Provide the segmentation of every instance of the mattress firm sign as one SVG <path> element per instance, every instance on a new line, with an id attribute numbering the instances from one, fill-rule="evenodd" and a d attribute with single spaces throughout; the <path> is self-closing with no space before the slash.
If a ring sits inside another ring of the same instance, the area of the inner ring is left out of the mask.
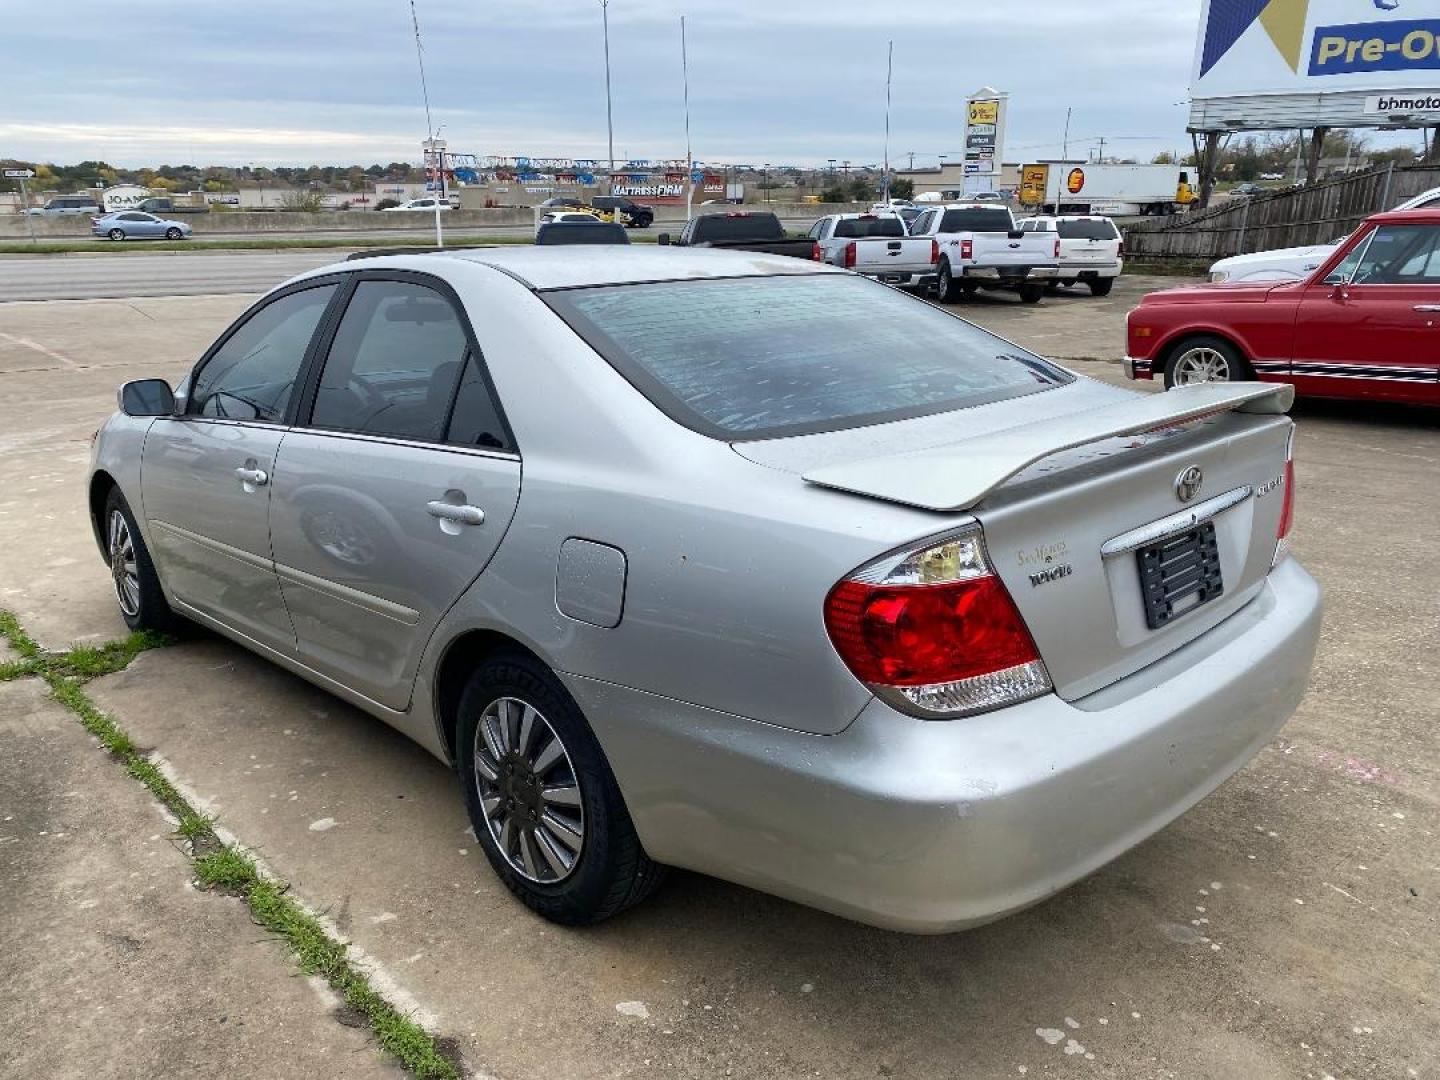
<path id="1" fill-rule="evenodd" d="M 1203 0 L 1191 81 L 1192 125 L 1211 129 L 1269 119 L 1277 122 L 1258 126 L 1360 123 L 1365 116 L 1440 112 L 1440 0 Z M 1409 101 L 1412 107 L 1377 108 L 1388 91 Z M 1202 125 L 1192 123 L 1198 109 L 1212 122 Z"/>

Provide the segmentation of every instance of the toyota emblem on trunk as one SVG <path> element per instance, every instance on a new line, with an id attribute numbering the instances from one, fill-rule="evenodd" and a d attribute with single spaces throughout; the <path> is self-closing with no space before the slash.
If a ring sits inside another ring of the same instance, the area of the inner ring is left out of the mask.
<path id="1" fill-rule="evenodd" d="M 1190 502 L 1200 491 L 1203 484 L 1203 473 L 1199 466 L 1191 465 L 1182 471 L 1176 478 L 1174 485 L 1175 493 L 1181 502 Z"/>

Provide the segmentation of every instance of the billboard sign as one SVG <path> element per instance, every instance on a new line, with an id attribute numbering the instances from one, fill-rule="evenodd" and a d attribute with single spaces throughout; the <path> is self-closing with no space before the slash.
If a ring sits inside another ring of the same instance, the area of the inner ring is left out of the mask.
<path id="1" fill-rule="evenodd" d="M 1203 0 L 1191 79 L 1192 126 L 1207 130 L 1247 127 L 1359 126 L 1379 115 L 1440 114 L 1440 0 Z M 1413 108 L 1368 109 L 1376 97 L 1399 97 Z"/>
<path id="2" fill-rule="evenodd" d="M 1004 131 L 1007 96 L 986 86 L 969 96 L 966 106 L 965 157 L 964 172 L 967 190 L 985 190 L 994 188 L 998 179 L 999 167 L 998 161 L 1003 152 Z"/>

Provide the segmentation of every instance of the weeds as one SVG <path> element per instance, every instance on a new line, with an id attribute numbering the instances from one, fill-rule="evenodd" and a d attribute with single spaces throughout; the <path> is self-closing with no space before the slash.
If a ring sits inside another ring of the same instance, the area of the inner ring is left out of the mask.
<path id="1" fill-rule="evenodd" d="M 45 680 L 55 700 L 74 713 L 82 725 L 179 821 L 175 832 L 190 841 L 195 878 L 202 887 L 221 890 L 243 899 L 257 924 L 285 940 L 303 971 L 323 977 L 351 1007 L 366 1017 L 377 1043 L 416 1076 L 428 1080 L 460 1080 L 460 1069 L 439 1051 L 435 1038 L 381 997 L 349 959 L 347 946 L 329 935 L 319 921 L 288 895 L 287 884 L 262 875 L 252 859 L 234 846 L 222 844 L 215 835 L 213 819 L 196 811 L 124 730 L 96 706 L 82 687 L 87 680 L 123 669 L 141 652 L 168 644 L 170 638 L 141 631 L 98 647 L 79 646 L 61 654 L 46 654 L 25 632 L 11 612 L 0 610 L 0 634 L 22 659 L 0 665 L 0 680 L 35 674 Z"/>

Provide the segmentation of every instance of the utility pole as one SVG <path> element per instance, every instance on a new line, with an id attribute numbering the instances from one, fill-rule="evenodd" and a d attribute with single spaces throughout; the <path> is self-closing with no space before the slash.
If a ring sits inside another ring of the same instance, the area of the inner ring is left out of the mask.
<path id="1" fill-rule="evenodd" d="M 436 141 L 428 96 L 428 89 L 423 62 L 423 50 L 416 11 L 415 0 L 410 0 L 413 27 L 416 45 L 427 131 L 426 151 L 433 151 Z M 437 248 L 443 248 L 443 236 L 439 196 L 436 197 L 434 214 Z M 437 159 L 441 178 L 439 190 L 443 190 L 443 153 Z M 263 187 L 261 198 L 263 206 Z"/>
<path id="2" fill-rule="evenodd" d="M 1103 164 L 1104 160 L 1104 145 L 1106 141 L 1104 137 L 1099 137 L 1098 141 L 1097 164 Z"/>
<path id="3" fill-rule="evenodd" d="M 680 19 L 682 54 L 682 70 L 686 145 L 687 193 L 686 199 L 687 223 L 692 217 L 694 174 L 694 163 L 691 145 L 688 94 L 688 60 L 686 48 L 685 18 L 683 14 Z"/>
<path id="4" fill-rule="evenodd" d="M 607 179 L 608 189 L 607 194 L 613 194 L 614 187 L 613 178 L 615 163 L 611 85 L 610 55 L 608 37 L 608 0 L 601 0 L 604 48 L 608 147 L 609 167 Z"/>
<path id="5" fill-rule="evenodd" d="M 1062 160 L 1068 160 L 1068 135 L 1070 127 L 1072 111 L 1072 107 L 1067 107 L 1064 131 L 1062 138 Z"/>
<path id="6" fill-rule="evenodd" d="M 884 175 L 882 185 L 882 202 L 888 204 L 890 188 L 890 167 L 888 155 L 890 128 L 891 86 L 893 70 L 893 39 L 888 43 L 887 58 L 886 99 L 885 118 L 884 161 L 883 163 Z"/>

